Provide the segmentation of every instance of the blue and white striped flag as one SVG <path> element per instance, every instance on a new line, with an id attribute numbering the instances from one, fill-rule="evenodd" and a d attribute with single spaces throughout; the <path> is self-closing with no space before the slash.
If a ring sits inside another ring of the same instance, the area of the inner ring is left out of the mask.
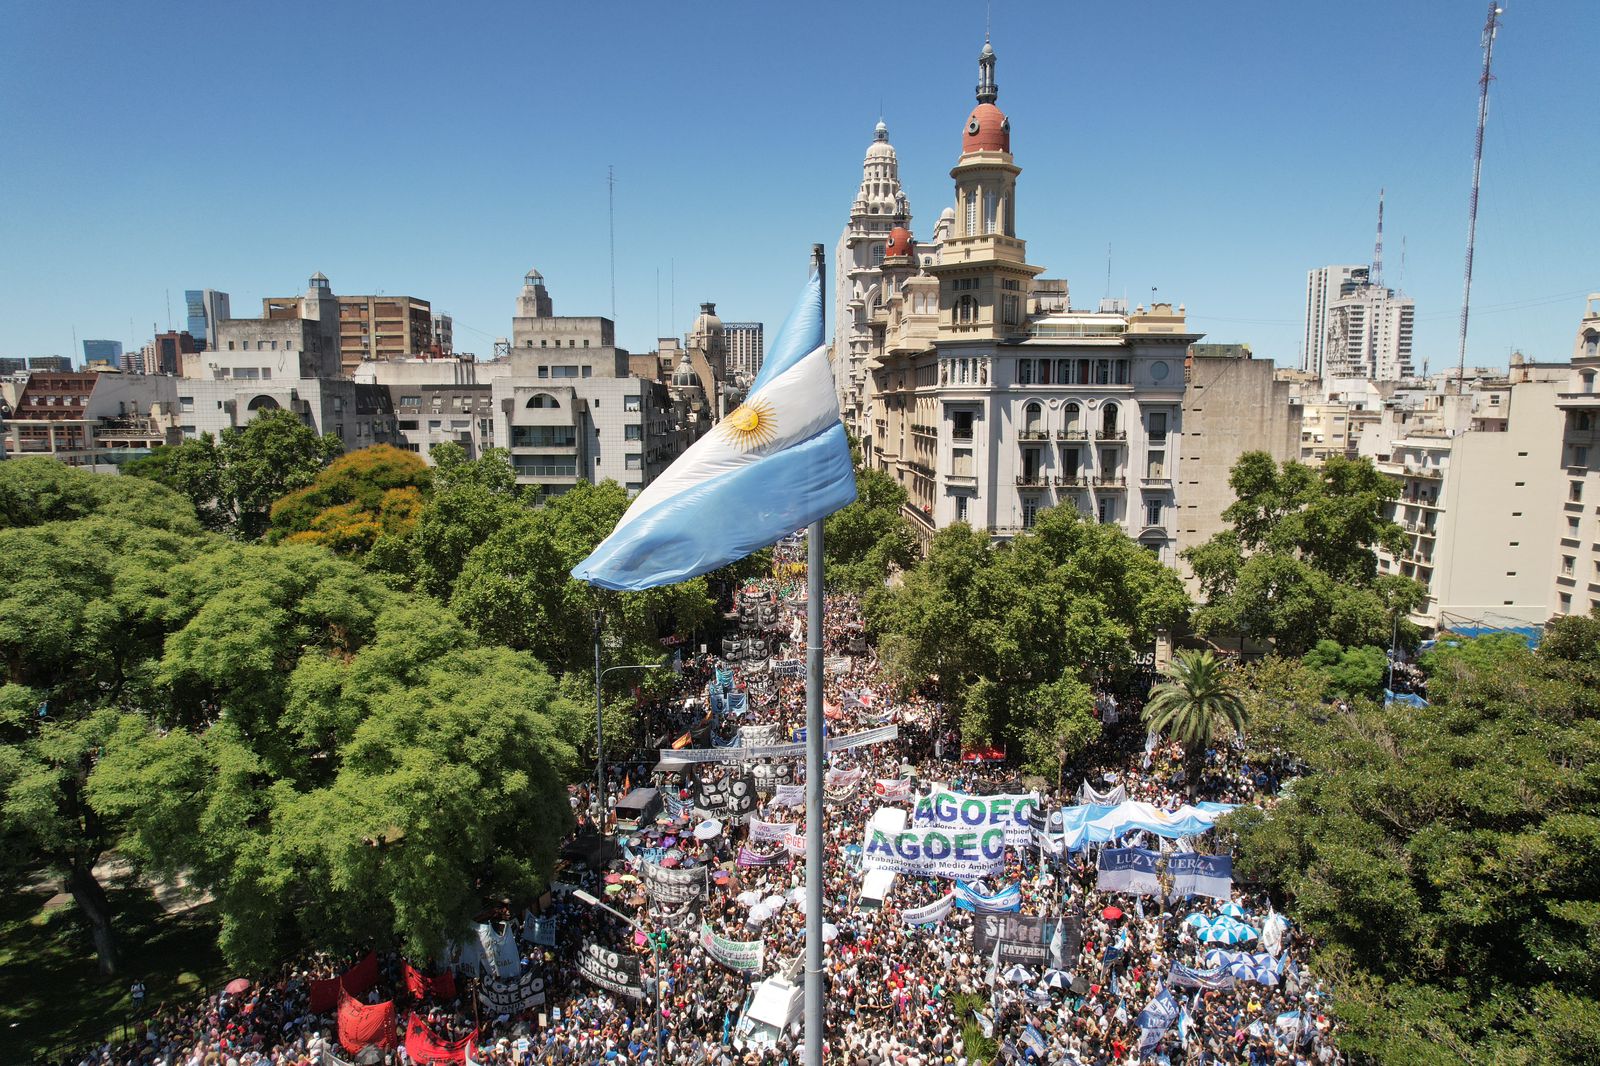
<path id="1" fill-rule="evenodd" d="M 821 277 L 814 274 L 778 334 L 744 403 L 720 421 L 636 497 L 610 536 L 572 570 L 573 577 L 613 590 L 639 590 L 687 580 L 744 557 L 845 506 L 856 498 L 854 475 L 823 338 Z"/>

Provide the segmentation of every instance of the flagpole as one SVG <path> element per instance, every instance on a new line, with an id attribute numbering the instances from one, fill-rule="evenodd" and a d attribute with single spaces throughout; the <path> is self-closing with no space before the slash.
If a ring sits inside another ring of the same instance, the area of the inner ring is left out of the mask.
<path id="1" fill-rule="evenodd" d="M 806 708 L 806 949 L 804 999 L 805 1066 L 822 1066 L 825 1031 L 823 936 L 823 806 L 824 746 L 823 679 L 824 656 L 823 519 L 812 522 L 808 530 Z M 821 244 L 813 244 L 812 267 L 816 271 L 823 296 L 823 322 L 825 327 L 824 249 Z"/>

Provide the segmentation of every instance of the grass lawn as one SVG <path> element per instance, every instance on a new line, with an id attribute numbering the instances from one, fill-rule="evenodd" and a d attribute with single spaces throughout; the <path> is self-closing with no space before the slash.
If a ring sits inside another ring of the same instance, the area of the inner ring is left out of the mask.
<path id="1" fill-rule="evenodd" d="M 34 1062 L 49 1054 L 60 1054 L 111 1036 L 117 1038 L 134 1015 L 128 988 L 136 976 L 146 983 L 146 1014 L 165 1001 L 187 1001 L 229 979 L 217 947 L 218 924 L 207 905 L 176 914 L 166 914 L 146 889 L 131 882 L 116 882 L 106 885 L 113 911 L 115 932 L 122 955 L 119 973 L 111 979 L 101 978 L 89 933 L 70 900 L 47 909 L 48 891 L 22 891 L 0 897 L 0 1062 L 8 1065 Z"/>

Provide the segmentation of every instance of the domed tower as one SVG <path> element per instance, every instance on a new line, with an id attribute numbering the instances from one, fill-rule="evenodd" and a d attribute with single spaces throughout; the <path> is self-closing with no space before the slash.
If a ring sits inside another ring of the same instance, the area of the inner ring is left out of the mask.
<path id="1" fill-rule="evenodd" d="M 941 262 L 928 268 L 941 280 L 941 336 L 951 338 L 997 338 L 1023 331 L 1030 282 L 1043 269 L 1026 263 L 1026 243 L 1016 236 L 1015 215 L 1016 177 L 1021 173 L 1011 154 L 1011 124 L 997 104 L 996 55 L 987 39 L 980 55 L 976 102 L 963 127 L 961 154 L 952 172 L 956 198 L 953 221 L 942 245 Z"/>
<path id="2" fill-rule="evenodd" d="M 515 318 L 553 318 L 553 302 L 546 288 L 543 275 L 534 267 L 524 275 L 524 284 L 517 298 Z"/>
<path id="3" fill-rule="evenodd" d="M 863 178 L 851 208 L 850 217 L 836 248 L 834 261 L 835 283 L 835 333 L 831 354 L 840 406 L 847 427 L 859 434 L 862 428 L 857 424 L 871 334 L 866 319 L 875 288 L 880 282 L 878 269 L 886 255 L 890 231 L 897 223 L 909 230 L 911 211 L 898 175 L 898 162 L 885 122 L 879 120 L 863 160 Z"/>

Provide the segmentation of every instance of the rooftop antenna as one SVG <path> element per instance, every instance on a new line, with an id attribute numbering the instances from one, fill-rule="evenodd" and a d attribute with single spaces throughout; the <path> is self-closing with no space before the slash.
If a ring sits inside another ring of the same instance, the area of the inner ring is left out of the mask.
<path id="1" fill-rule="evenodd" d="M 613 165 L 608 165 L 608 231 L 610 262 L 610 293 L 611 315 L 614 322 L 616 318 L 615 287 L 615 252 L 614 229 L 614 188 L 615 184 L 614 169 Z"/>
<path id="2" fill-rule="evenodd" d="M 1370 277 L 1370 283 L 1376 287 L 1381 287 L 1382 283 L 1384 196 L 1386 191 L 1380 187 L 1375 245 Z"/>
<path id="3" fill-rule="evenodd" d="M 1484 133 L 1487 115 L 1493 46 L 1498 27 L 1498 18 L 1504 11 L 1491 0 L 1481 42 L 1484 58 L 1479 84 L 1480 89 L 1475 141 L 1472 181 L 1469 205 L 1469 226 L 1465 260 L 1463 297 L 1459 333 L 1457 386 L 1459 391 L 1464 375 L 1474 253 L 1476 220 L 1479 200 Z"/>
<path id="4" fill-rule="evenodd" d="M 658 266 L 655 272 L 655 336 L 658 342 L 661 336 L 660 327 L 660 272 Z"/>
<path id="5" fill-rule="evenodd" d="M 170 289 L 165 290 L 167 331 L 171 332 L 172 328 L 171 313 Z"/>
<path id="6" fill-rule="evenodd" d="M 1406 265 L 1406 237 L 1403 233 L 1400 257 L 1399 279 L 1397 284 L 1403 287 Z"/>
<path id="7" fill-rule="evenodd" d="M 1112 294 L 1111 284 L 1112 272 L 1112 244 L 1108 241 L 1107 252 L 1106 285 L 1105 295 L 1108 300 Z"/>

